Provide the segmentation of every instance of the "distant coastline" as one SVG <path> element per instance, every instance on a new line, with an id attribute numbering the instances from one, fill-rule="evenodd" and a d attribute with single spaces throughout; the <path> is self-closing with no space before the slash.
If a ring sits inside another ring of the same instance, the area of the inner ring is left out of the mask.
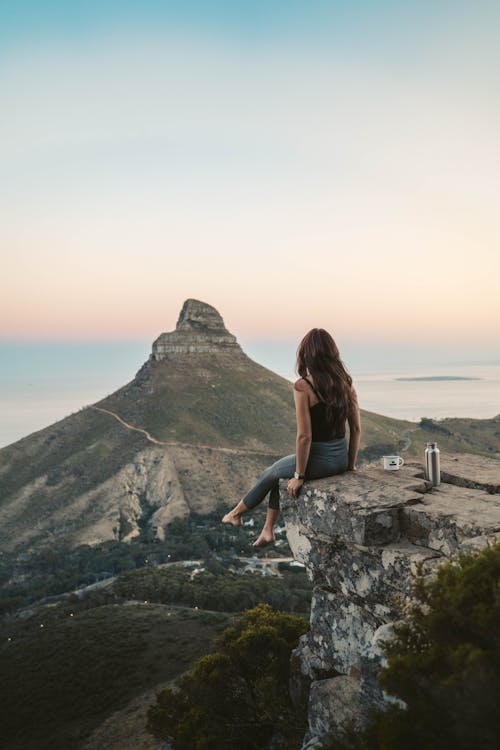
<path id="1" fill-rule="evenodd" d="M 452 376 L 422 376 L 418 377 L 398 377 L 394 379 L 400 381 L 476 381 L 482 379 L 478 377 Z"/>
<path id="2" fill-rule="evenodd" d="M 71 414 L 86 405 L 93 404 L 131 380 L 151 351 L 150 341 L 136 341 L 78 342 L 33 342 L 0 343 L 0 449 Z M 433 419 L 456 418 L 491 419 L 498 415 L 498 394 L 500 390 L 500 360 L 446 363 L 442 361 L 400 362 L 393 367 L 389 361 L 380 369 L 368 350 L 364 359 L 351 368 L 360 404 L 365 410 L 393 418 L 418 423 L 422 416 Z M 294 345 L 275 346 L 272 342 L 254 342 L 247 354 L 258 363 L 291 380 L 295 378 L 293 371 Z M 433 376 L 455 380 L 429 380 Z M 398 378 L 412 377 L 407 382 Z"/>

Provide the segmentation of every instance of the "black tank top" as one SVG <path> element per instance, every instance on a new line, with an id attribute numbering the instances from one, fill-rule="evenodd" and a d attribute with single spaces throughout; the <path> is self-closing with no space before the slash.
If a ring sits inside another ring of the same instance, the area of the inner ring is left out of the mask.
<path id="1" fill-rule="evenodd" d="M 319 395 L 315 388 L 308 378 L 302 378 L 307 382 L 312 389 L 318 399 L 320 399 L 318 403 L 310 407 L 311 424 L 312 432 L 312 441 L 328 441 L 341 438 L 345 436 L 345 419 L 341 425 L 339 419 L 335 420 L 333 424 L 329 424 L 327 420 L 325 403 L 321 400 Z"/>

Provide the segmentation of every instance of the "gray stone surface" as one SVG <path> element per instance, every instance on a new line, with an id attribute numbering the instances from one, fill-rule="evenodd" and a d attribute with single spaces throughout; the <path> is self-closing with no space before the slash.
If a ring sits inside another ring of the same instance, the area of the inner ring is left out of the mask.
<path id="1" fill-rule="evenodd" d="M 298 500 L 288 499 L 286 503 L 287 515 L 291 523 L 304 525 L 318 533 L 361 545 L 384 544 L 398 539 L 400 535 L 399 524 L 399 510 L 405 506 L 418 503 L 426 489 L 426 483 L 415 476 L 415 469 L 405 467 L 400 472 L 399 482 L 388 472 L 383 472 L 381 477 L 379 469 L 374 467 L 367 471 L 348 474 L 307 482 Z"/>
<path id="2" fill-rule="evenodd" d="M 496 462 L 482 456 L 470 454 L 459 454 L 461 455 L 444 456 L 441 460 L 441 472 L 443 480 L 448 483 L 452 483 L 459 486 L 469 487 L 479 489 L 483 489 L 492 494 L 496 494 L 500 493 L 500 465 Z"/>
<path id="3" fill-rule="evenodd" d="M 355 728 L 359 722 L 359 714 L 360 684 L 357 678 L 346 675 L 315 681 L 311 686 L 309 702 L 310 712 L 309 730 L 315 736 L 320 737 L 330 734 L 338 726 L 343 727 L 349 725 Z"/>
<path id="4" fill-rule="evenodd" d="M 402 707 L 406 706 L 404 702 L 386 693 L 378 682 L 377 676 L 380 669 L 386 662 L 382 649 L 382 645 L 385 640 L 391 640 L 394 634 L 394 623 L 390 622 L 380 626 L 374 634 L 371 643 L 360 653 L 360 681 L 358 706 L 360 722 L 367 715 L 372 708 L 382 709 L 389 703 L 395 703 Z"/>
<path id="5" fill-rule="evenodd" d="M 476 490 L 446 483 L 442 483 L 423 497 L 421 502 L 403 510 L 400 519 L 402 535 L 413 542 L 441 552 L 445 555 L 449 555 L 458 549 L 464 540 L 482 535 L 494 533 L 500 529 L 500 496 L 492 495 L 483 490 Z"/>
<path id="6" fill-rule="evenodd" d="M 290 545 L 296 559 L 305 565 L 313 586 L 310 631 L 302 637 L 292 657 L 292 678 L 293 694 L 297 703 L 308 704 L 309 728 L 303 749 L 315 747 L 330 736 L 342 738 L 348 725 L 362 727 L 366 721 L 371 707 L 383 707 L 398 699 L 384 693 L 376 678 L 383 662 L 382 642 L 391 636 L 393 625 L 400 615 L 399 603 L 411 597 L 415 575 L 433 576 L 441 563 L 462 552 L 479 550 L 500 539 L 500 497 L 497 492 L 500 462 L 476 456 L 465 456 L 456 462 L 455 457 L 442 459 L 444 481 L 436 488 L 424 479 L 423 464 L 410 463 L 397 472 L 385 472 L 378 463 L 359 471 L 305 483 L 299 498 L 291 498 L 286 492 L 286 479 L 280 485 L 280 500 Z"/>
<path id="7" fill-rule="evenodd" d="M 374 634 L 379 627 L 391 617 L 391 608 L 384 604 L 379 603 L 368 605 L 356 597 L 315 586 L 312 600 L 311 627 L 308 636 L 308 643 L 314 658 L 314 665 L 320 672 L 333 671 L 342 674 L 346 674 L 359 665 L 359 655 L 371 642 Z"/>
<path id="8" fill-rule="evenodd" d="M 170 355 L 198 353 L 219 353 L 223 351 L 230 351 L 233 355 L 242 351 L 235 337 L 226 330 L 222 317 L 215 308 L 203 302 L 189 298 L 184 304 L 177 323 L 175 331 L 161 334 L 153 343 L 152 354 L 152 359 L 157 361 L 165 359 Z"/>
<path id="9" fill-rule="evenodd" d="M 309 540 L 306 528 L 296 530 L 305 541 L 304 546 L 308 551 L 307 557 L 300 546 L 297 558 L 308 566 L 308 570 L 312 571 L 313 583 L 318 586 L 326 586 L 354 599 L 359 599 L 372 604 L 379 602 L 390 605 L 394 593 L 410 593 L 412 576 L 421 568 L 422 572 L 431 572 L 440 552 L 403 540 L 377 546 L 366 546 L 353 544 L 319 535 Z"/>

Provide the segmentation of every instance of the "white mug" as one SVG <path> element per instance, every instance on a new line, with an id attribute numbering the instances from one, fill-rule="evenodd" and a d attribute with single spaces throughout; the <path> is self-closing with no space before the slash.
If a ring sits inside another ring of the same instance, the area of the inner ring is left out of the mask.
<path id="1" fill-rule="evenodd" d="M 383 457 L 384 470 L 394 471 L 398 470 L 404 464 L 404 460 L 401 456 L 395 455 L 388 455 Z"/>

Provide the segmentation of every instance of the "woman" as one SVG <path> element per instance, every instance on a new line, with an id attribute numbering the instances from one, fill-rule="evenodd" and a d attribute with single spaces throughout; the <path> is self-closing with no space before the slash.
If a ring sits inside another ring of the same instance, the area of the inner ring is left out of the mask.
<path id="1" fill-rule="evenodd" d="M 263 472 L 256 483 L 236 506 L 222 518 L 222 522 L 238 526 L 242 524 L 241 516 L 258 505 L 269 492 L 269 505 L 263 529 L 253 546 L 257 547 L 264 546 L 274 541 L 274 528 L 279 515 L 279 478 L 290 478 L 287 487 L 289 495 L 297 497 L 305 479 L 315 479 L 355 469 L 360 440 L 360 417 L 356 392 L 352 385 L 352 378 L 347 372 L 340 358 L 339 351 L 331 335 L 323 329 L 314 328 L 307 333 L 301 342 L 297 354 L 297 371 L 301 377 L 294 383 L 294 395 L 297 424 L 296 453 L 280 459 Z M 350 434 L 348 448 L 345 436 L 345 423 L 348 421 Z"/>

